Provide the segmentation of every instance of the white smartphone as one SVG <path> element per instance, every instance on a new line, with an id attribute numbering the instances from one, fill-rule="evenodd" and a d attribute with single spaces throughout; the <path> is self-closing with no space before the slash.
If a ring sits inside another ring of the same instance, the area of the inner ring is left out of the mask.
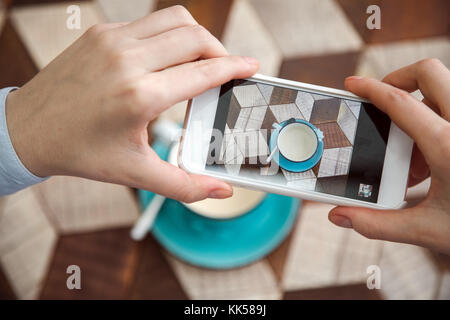
<path id="1" fill-rule="evenodd" d="M 231 81 L 219 87 L 209 90 L 190 101 L 185 119 L 178 160 L 179 165 L 188 172 L 212 176 L 237 186 L 339 205 L 360 206 L 376 208 L 398 208 L 403 206 L 407 187 L 413 141 L 384 114 L 369 102 L 354 95 L 350 92 L 260 75 L 251 78 Z"/>

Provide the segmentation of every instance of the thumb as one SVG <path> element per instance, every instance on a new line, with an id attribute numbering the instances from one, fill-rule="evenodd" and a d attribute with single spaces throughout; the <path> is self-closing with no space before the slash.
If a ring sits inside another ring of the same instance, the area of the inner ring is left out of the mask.
<path id="1" fill-rule="evenodd" d="M 231 186 L 226 183 L 211 177 L 200 175 L 190 174 L 181 169 L 162 160 L 156 157 L 148 161 L 136 162 L 133 167 L 134 171 L 140 173 L 136 181 L 133 182 L 135 187 L 146 190 L 183 202 L 189 203 L 209 198 L 223 199 L 232 196 L 233 190 Z"/>
<path id="2" fill-rule="evenodd" d="M 376 239 L 407 243 L 412 243 L 417 244 L 421 243 L 420 232 L 421 223 L 420 218 L 415 209 L 411 208 L 399 210 L 377 210 L 365 208 L 351 207 L 337 207 L 330 211 L 328 218 L 333 223 L 338 226 L 348 228 L 352 228 L 359 233 L 370 239 Z"/>

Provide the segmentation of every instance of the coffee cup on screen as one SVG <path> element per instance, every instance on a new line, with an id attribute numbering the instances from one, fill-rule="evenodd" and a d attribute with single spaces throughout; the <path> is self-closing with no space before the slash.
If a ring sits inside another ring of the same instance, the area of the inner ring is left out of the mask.
<path id="1" fill-rule="evenodd" d="M 266 162 L 270 162 L 276 152 L 278 151 L 280 155 L 289 161 L 297 163 L 302 163 L 310 160 L 313 156 L 317 156 L 319 144 L 323 139 L 323 133 L 313 125 L 306 121 L 293 118 L 279 124 L 274 122 L 273 126 L 278 132 L 276 144 Z"/>

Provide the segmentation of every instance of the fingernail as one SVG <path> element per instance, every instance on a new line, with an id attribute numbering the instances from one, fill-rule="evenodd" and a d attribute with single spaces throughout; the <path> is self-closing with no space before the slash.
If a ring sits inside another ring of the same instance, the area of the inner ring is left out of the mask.
<path id="1" fill-rule="evenodd" d="M 344 80 L 348 81 L 359 80 L 363 79 L 363 77 L 357 76 L 352 76 L 348 77 Z"/>
<path id="2" fill-rule="evenodd" d="M 352 223 L 350 219 L 344 216 L 336 215 L 331 215 L 330 218 L 331 222 L 338 226 L 345 228 L 352 228 Z"/>
<path id="3" fill-rule="evenodd" d="M 248 64 L 253 65 L 257 65 L 259 63 L 258 60 L 252 57 L 243 57 L 246 61 Z"/>
<path id="4" fill-rule="evenodd" d="M 220 188 L 222 189 L 216 189 L 210 192 L 208 196 L 208 198 L 219 199 L 223 199 L 232 196 L 232 190 L 228 189 Z"/>

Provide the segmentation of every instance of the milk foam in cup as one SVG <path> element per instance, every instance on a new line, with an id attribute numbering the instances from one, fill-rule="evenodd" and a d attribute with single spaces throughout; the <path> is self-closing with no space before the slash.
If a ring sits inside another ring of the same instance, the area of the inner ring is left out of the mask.
<path id="1" fill-rule="evenodd" d="M 290 124 L 289 124 L 282 128 L 278 136 L 277 143 L 280 153 L 287 159 L 294 162 L 302 162 L 307 160 L 314 155 L 318 147 L 318 139 L 316 134 L 312 128 L 306 124 L 295 122 Z"/>

